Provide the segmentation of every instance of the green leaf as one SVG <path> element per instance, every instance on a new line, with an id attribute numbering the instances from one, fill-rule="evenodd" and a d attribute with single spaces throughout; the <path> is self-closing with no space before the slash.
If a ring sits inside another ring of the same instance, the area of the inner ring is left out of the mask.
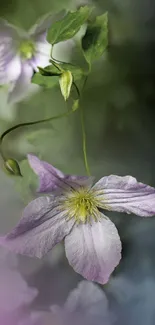
<path id="1" fill-rule="evenodd" d="M 78 32 L 81 27 L 87 20 L 92 10 L 92 8 L 87 6 L 85 6 L 80 8 L 76 11 L 72 12 L 68 12 L 67 14 L 63 19 L 56 22 L 52 25 L 48 31 L 47 37 L 47 41 L 53 45 L 59 42 L 64 41 L 71 38 Z"/>
<path id="2" fill-rule="evenodd" d="M 38 67 L 40 74 L 44 76 L 58 76 L 62 73 L 59 71 L 58 70 L 55 66 L 52 70 L 51 68 L 51 70 L 45 67 L 45 68 Z"/>
<path id="3" fill-rule="evenodd" d="M 73 83 L 73 78 L 71 72 L 68 70 L 67 70 L 63 72 L 60 77 L 59 80 L 61 92 L 65 100 L 66 101 L 69 97 L 71 91 L 72 81 Z"/>
<path id="4" fill-rule="evenodd" d="M 101 57 L 108 44 L 108 16 L 107 12 L 101 16 L 97 16 L 95 21 L 88 24 L 88 26 L 85 34 L 82 40 L 82 47 L 86 60 L 90 66 L 93 61 Z"/>
<path id="5" fill-rule="evenodd" d="M 82 79 L 80 78 L 84 75 L 84 71 L 78 66 L 73 65 L 69 63 L 62 63 L 58 65 L 56 66 L 58 66 L 60 70 L 57 69 L 53 64 L 48 66 L 44 68 L 41 68 L 41 74 L 45 76 L 49 75 L 54 76 L 54 74 L 58 73 L 59 75 L 61 74 L 60 69 L 62 71 L 68 70 L 72 73 L 74 81 L 75 80 Z M 53 61 L 54 60 L 51 60 L 51 64 Z"/>
<path id="6" fill-rule="evenodd" d="M 34 74 L 31 80 L 32 83 L 37 84 L 46 88 L 52 88 L 59 84 L 59 77 L 57 76 L 48 76 L 43 75 L 39 72 Z"/>

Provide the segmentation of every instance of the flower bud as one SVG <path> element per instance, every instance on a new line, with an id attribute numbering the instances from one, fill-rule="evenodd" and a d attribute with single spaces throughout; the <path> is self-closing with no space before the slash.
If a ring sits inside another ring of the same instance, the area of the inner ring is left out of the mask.
<path id="1" fill-rule="evenodd" d="M 66 101 L 69 97 L 70 93 L 73 80 L 73 78 L 71 72 L 68 70 L 64 71 L 63 71 L 59 79 L 60 86 L 61 92 L 65 100 Z"/>
<path id="2" fill-rule="evenodd" d="M 16 160 L 15 160 L 11 158 L 7 159 L 4 163 L 4 166 L 3 167 L 5 172 L 10 175 L 21 176 L 22 176 L 19 165 Z"/>

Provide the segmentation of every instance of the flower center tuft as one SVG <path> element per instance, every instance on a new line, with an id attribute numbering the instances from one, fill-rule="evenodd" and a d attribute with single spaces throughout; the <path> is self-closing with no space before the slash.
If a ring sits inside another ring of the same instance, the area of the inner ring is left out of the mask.
<path id="1" fill-rule="evenodd" d="M 98 203 L 98 201 L 95 197 L 93 191 L 85 188 L 79 188 L 79 189 L 69 193 L 66 199 L 64 204 L 66 209 L 68 210 L 68 219 L 75 218 L 76 222 L 80 223 L 80 222 L 84 223 L 88 222 L 92 218 L 96 221 L 97 221 L 100 215 L 99 211 L 97 207 Z"/>
<path id="2" fill-rule="evenodd" d="M 35 53 L 35 48 L 34 43 L 30 40 L 24 40 L 20 43 L 19 50 L 20 54 L 23 59 L 31 59 Z"/>

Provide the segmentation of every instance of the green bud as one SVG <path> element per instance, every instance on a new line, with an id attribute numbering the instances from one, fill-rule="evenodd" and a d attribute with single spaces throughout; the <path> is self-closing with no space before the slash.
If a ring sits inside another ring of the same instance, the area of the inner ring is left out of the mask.
<path id="1" fill-rule="evenodd" d="M 4 160 L 4 165 L 3 167 L 5 172 L 10 175 L 21 176 L 22 176 L 19 165 L 16 160 L 15 160 L 11 158 L 7 159 L 5 162 Z"/>
<path id="2" fill-rule="evenodd" d="M 63 71 L 59 79 L 60 86 L 61 92 L 65 100 L 66 101 L 69 97 L 70 93 L 73 80 L 73 78 L 71 72 L 68 70 L 64 71 Z"/>
<path id="3" fill-rule="evenodd" d="M 72 110 L 75 111 L 78 109 L 79 105 L 79 99 L 76 100 L 75 99 L 72 107 Z"/>

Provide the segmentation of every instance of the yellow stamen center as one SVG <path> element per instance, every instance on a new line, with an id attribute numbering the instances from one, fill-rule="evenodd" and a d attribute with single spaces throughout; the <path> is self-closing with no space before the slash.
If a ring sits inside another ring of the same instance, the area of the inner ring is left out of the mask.
<path id="1" fill-rule="evenodd" d="M 24 40 L 20 43 L 19 50 L 20 54 L 23 59 L 31 59 L 33 56 L 35 52 L 35 48 L 34 43 L 30 40 Z"/>
<path id="2" fill-rule="evenodd" d="M 97 221 L 100 215 L 100 213 L 97 207 L 98 205 L 98 201 L 95 197 L 93 191 L 87 188 L 80 188 L 77 190 L 73 191 L 68 194 L 65 200 L 64 205 L 65 209 L 68 210 L 68 219 L 75 218 L 76 222 L 80 223 L 80 222 L 84 223 L 88 222 L 92 218 L 96 221 Z"/>

